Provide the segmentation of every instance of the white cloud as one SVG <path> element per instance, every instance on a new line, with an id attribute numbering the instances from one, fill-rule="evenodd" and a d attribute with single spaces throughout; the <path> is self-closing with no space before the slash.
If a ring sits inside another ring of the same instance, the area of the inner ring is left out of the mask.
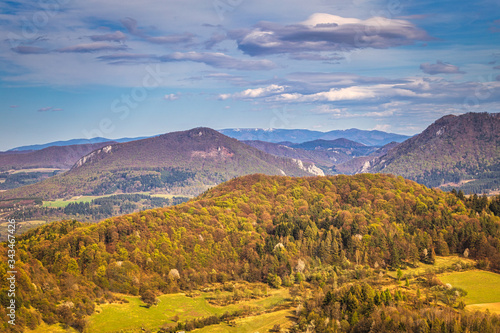
<path id="1" fill-rule="evenodd" d="M 327 104 L 321 104 L 312 109 L 312 112 L 318 114 L 323 114 L 338 115 L 343 114 L 347 111 L 346 110 L 345 108 L 337 108 Z"/>
<path id="2" fill-rule="evenodd" d="M 379 85 L 359 86 L 353 86 L 345 88 L 333 88 L 327 91 L 324 91 L 311 94 L 291 93 L 286 93 L 276 96 L 275 100 L 279 101 L 302 102 L 326 102 L 349 101 L 356 101 L 394 96 L 415 97 L 428 97 L 429 94 L 419 94 L 413 91 L 404 88 L 402 84 L 377 84 Z"/>
<path id="3" fill-rule="evenodd" d="M 164 100 L 171 101 L 178 100 L 180 98 L 180 94 L 178 93 L 179 94 L 170 93 L 172 94 L 168 94 L 164 95 Z"/>
<path id="4" fill-rule="evenodd" d="M 285 91 L 286 87 L 274 84 L 272 84 L 266 87 L 261 87 L 253 89 L 247 89 L 241 92 L 236 93 L 232 94 L 220 94 L 218 98 L 224 100 L 229 98 L 240 99 L 247 99 L 260 98 L 269 96 L 279 94 Z"/>
<path id="5" fill-rule="evenodd" d="M 377 124 L 376 126 L 372 128 L 372 130 L 376 130 L 380 131 L 389 132 L 392 127 L 390 124 Z"/>
<path id="6" fill-rule="evenodd" d="M 379 17 L 373 17 L 366 20 L 342 17 L 325 13 L 317 13 L 312 15 L 305 21 L 285 26 L 268 22 L 261 22 L 250 30 L 238 30 L 230 32 L 229 36 L 237 41 L 239 49 L 252 56 L 269 54 L 331 51 L 346 51 L 363 48 L 371 48 L 382 49 L 404 45 L 410 45 L 418 41 L 433 40 L 424 30 L 419 28 L 409 21 Z"/>

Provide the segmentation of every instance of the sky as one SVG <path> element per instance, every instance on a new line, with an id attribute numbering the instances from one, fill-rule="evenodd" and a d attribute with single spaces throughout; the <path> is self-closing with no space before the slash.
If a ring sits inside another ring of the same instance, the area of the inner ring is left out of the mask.
<path id="1" fill-rule="evenodd" d="M 0 151 L 26 145 L 78 138 L 104 137 L 112 138 L 148 136 L 203 126 L 219 129 L 230 128 L 301 128 L 322 131 L 355 128 L 411 135 L 417 134 L 443 115 L 471 112 L 500 112 L 500 2 L 493 0 L 465 1 L 347 0 L 133 0 L 45 0 L 33 1 L 0 1 Z"/>

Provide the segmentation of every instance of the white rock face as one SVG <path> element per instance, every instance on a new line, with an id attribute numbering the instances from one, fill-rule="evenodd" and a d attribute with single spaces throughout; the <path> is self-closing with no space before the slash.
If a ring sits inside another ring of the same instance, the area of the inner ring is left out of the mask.
<path id="1" fill-rule="evenodd" d="M 361 170 L 361 173 L 366 173 L 370 167 L 371 165 L 370 161 L 366 161 L 363 166 Z"/>
<path id="2" fill-rule="evenodd" d="M 110 153 L 112 150 L 112 146 L 110 145 L 94 151 L 87 155 L 81 158 L 77 161 L 73 167 L 74 168 L 76 168 L 81 167 L 81 166 L 89 161 L 93 160 L 95 157 L 102 153 Z"/>
<path id="3" fill-rule="evenodd" d="M 313 164 L 307 168 L 307 170 L 308 172 L 315 175 L 320 176 L 325 176 L 324 172 L 319 168 Z"/>
<path id="4" fill-rule="evenodd" d="M 325 176 L 324 172 L 313 164 L 310 165 L 306 168 L 303 163 L 300 159 L 292 159 L 299 167 L 301 169 L 314 175 L 321 176 Z"/>

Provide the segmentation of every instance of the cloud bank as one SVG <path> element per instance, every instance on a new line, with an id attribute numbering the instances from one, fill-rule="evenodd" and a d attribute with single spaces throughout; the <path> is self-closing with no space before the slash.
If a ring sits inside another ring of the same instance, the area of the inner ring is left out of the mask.
<path id="1" fill-rule="evenodd" d="M 353 18 L 345 18 L 334 15 L 322 13 L 317 13 L 310 16 L 306 21 L 286 26 L 270 22 L 260 22 L 252 29 L 233 30 L 229 36 L 237 41 L 239 49 L 245 53 L 253 56 L 286 53 L 318 52 L 325 51 L 329 52 L 348 51 L 353 49 L 370 48 L 380 49 L 413 44 L 418 41 L 428 41 L 432 39 L 425 31 L 419 28 L 409 21 L 376 17 L 365 20 Z"/>

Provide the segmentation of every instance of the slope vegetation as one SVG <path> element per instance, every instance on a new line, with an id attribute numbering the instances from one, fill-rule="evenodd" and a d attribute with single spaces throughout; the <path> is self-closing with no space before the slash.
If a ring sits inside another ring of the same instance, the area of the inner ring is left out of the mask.
<path id="1" fill-rule="evenodd" d="M 440 186 L 444 188 L 449 188 L 453 187 L 462 189 L 466 192 L 481 192 L 500 188 L 500 114 L 478 113 L 469 113 L 458 116 L 449 115 L 438 120 L 420 134 L 411 138 L 399 145 L 377 160 L 367 171 L 389 173 L 400 175 L 431 187 Z"/>
<path id="2" fill-rule="evenodd" d="M 206 192 L 195 199 L 175 207 L 156 209 L 113 218 L 91 225 L 70 221 L 57 222 L 31 231 L 18 238 L 17 246 L 18 258 L 16 263 L 18 316 L 24 319 L 20 326 L 35 326 L 42 320 L 48 323 L 62 322 L 82 330 L 85 325 L 84 317 L 93 313 L 96 299 L 104 303 L 109 291 L 137 295 L 165 293 L 196 289 L 210 283 L 243 280 L 250 282 L 266 282 L 273 286 L 289 285 L 306 279 L 326 288 L 345 282 L 350 278 L 360 279 L 374 270 L 415 266 L 421 262 L 432 263 L 437 255 L 461 254 L 468 248 L 469 257 L 479 259 L 493 270 L 500 270 L 500 219 L 486 210 L 477 215 L 453 194 L 430 189 L 411 181 L 388 175 L 364 175 L 348 176 L 295 178 L 280 176 L 251 175 L 231 180 Z M 302 325 L 303 329 L 316 317 L 307 315 L 316 305 L 327 311 L 334 311 L 336 301 L 349 322 L 354 328 L 361 316 L 380 315 L 383 304 L 390 305 L 394 297 L 404 300 L 399 291 L 387 291 L 373 303 L 375 291 L 365 286 L 349 291 L 349 283 L 328 297 L 325 290 L 308 305 Z M 0 271 L 7 272 L 8 246 L 4 243 L 0 248 Z M 371 298 L 371 308 L 361 308 L 361 299 Z M 0 294 L 6 295 L 7 281 L 0 280 Z M 427 316 L 416 311 L 412 316 L 414 323 Z M 5 307 L 0 307 L 0 318 L 6 319 Z M 11 327 L 5 323 L 0 328 L 6 332 Z M 351 270 L 342 274 L 340 267 Z M 322 319 L 321 323 L 336 323 Z M 458 314 L 453 314 L 448 318 L 457 318 Z M 331 317 L 333 312 L 324 312 Z"/>
<path id="3" fill-rule="evenodd" d="M 171 133 L 151 138 L 106 146 L 91 153 L 78 160 L 69 172 L 51 178 L 39 183 L 0 193 L 0 198 L 32 197 L 53 198 L 76 195 L 99 195 L 120 192 L 128 193 L 155 190 L 172 191 L 176 194 L 198 194 L 209 187 L 238 176 L 255 173 L 276 175 L 304 176 L 323 173 L 318 168 L 300 161 L 275 157 L 207 128 L 198 128 L 188 131 Z"/>

